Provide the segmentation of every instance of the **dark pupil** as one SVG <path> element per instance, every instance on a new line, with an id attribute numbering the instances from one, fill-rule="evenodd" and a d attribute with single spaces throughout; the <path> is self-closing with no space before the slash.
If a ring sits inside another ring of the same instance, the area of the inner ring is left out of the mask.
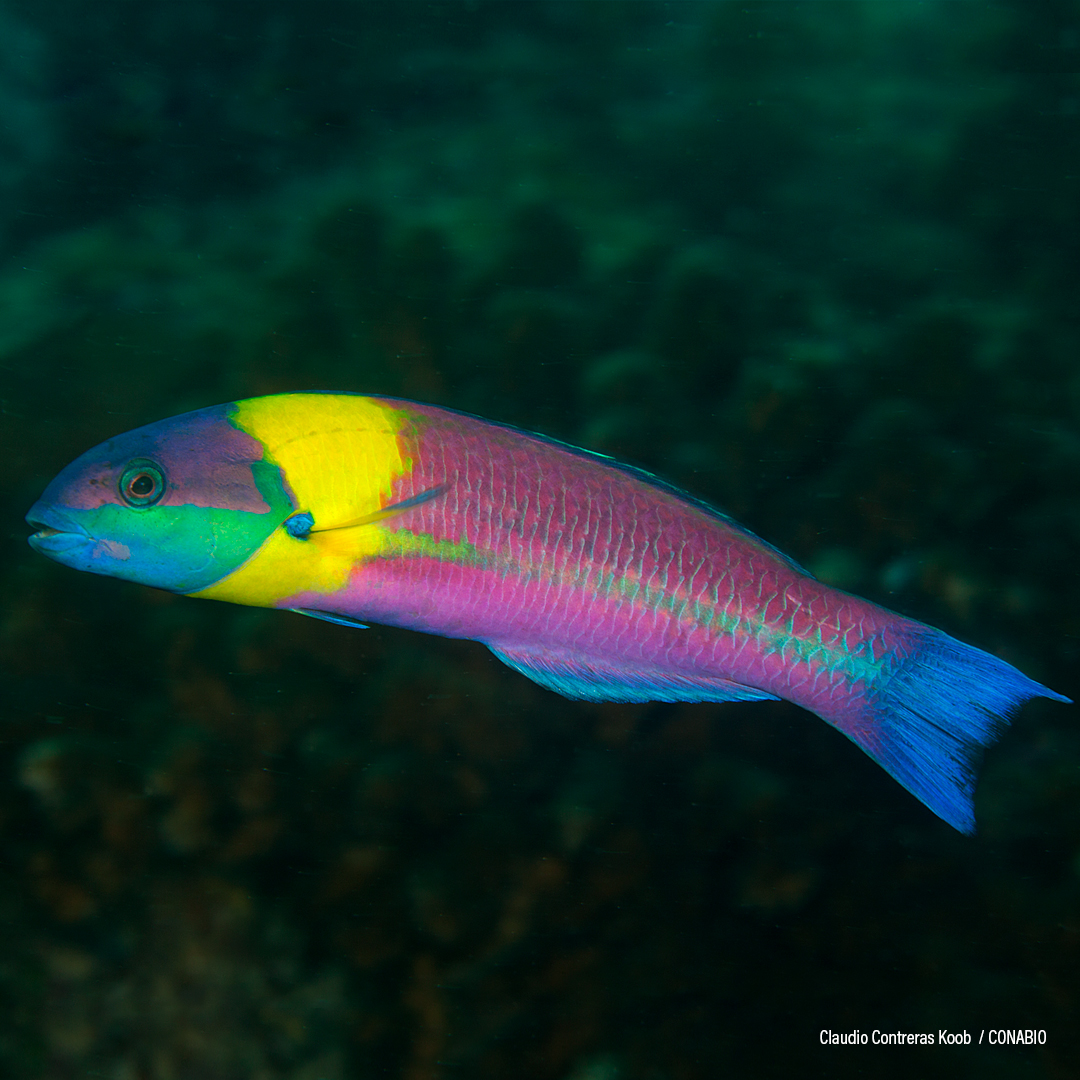
<path id="1" fill-rule="evenodd" d="M 131 494 L 140 497 L 148 495 L 154 490 L 154 480 L 148 473 L 142 473 L 133 478 L 129 484 L 129 490 Z"/>

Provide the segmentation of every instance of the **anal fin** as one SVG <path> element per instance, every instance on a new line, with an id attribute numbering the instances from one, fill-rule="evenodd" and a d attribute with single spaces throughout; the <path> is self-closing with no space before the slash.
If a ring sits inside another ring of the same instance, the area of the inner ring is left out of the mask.
<path id="1" fill-rule="evenodd" d="M 623 661 L 570 651 L 539 649 L 507 649 L 489 643 L 488 648 L 503 662 L 543 687 L 570 699 L 600 702 L 720 702 L 777 700 L 775 695 L 720 677 L 661 670 L 643 665 L 637 666 Z"/>

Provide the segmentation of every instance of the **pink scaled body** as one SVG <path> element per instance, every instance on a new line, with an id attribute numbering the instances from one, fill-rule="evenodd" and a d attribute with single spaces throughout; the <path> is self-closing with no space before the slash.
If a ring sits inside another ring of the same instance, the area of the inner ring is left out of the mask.
<path id="1" fill-rule="evenodd" d="M 559 444 L 460 414 L 409 405 L 417 420 L 412 472 L 398 482 L 394 503 L 445 485 L 444 493 L 400 515 L 395 552 L 358 565 L 347 587 L 333 598 L 332 609 L 353 617 L 487 643 L 512 664 L 549 674 L 552 687 L 582 697 L 610 698 L 616 682 L 620 699 L 723 700 L 783 697 L 829 718 L 904 648 L 903 627 L 915 624 L 866 601 L 823 585 L 751 533 L 714 511 L 634 471 Z M 329 607 L 325 597 L 302 594 L 282 599 L 284 607 Z M 580 669 L 601 677 L 607 692 L 587 693 L 574 674 Z"/>

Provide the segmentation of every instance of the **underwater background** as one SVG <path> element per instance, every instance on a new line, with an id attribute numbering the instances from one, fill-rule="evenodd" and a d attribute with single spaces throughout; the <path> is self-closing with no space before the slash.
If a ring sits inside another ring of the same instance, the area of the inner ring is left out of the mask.
<path id="1" fill-rule="evenodd" d="M 377 627 L 359 632 L 273 612 L 196 601 L 67 570 L 29 551 L 22 516 L 60 467 L 105 437 L 179 412 L 254 394 L 315 389 L 407 396 L 519 425 L 634 462 L 720 505 L 826 581 L 938 626 L 1076 698 L 1080 624 L 1080 5 L 1069 0 L 773 2 L 398 2 L 2 0 L 0 13 L 0 493 L 5 522 L 0 621 L 0 1075 L 10 1078 L 700 1080 L 721 1076 L 1072 1077 L 1080 1070 L 1080 735 L 1075 708 L 1033 701 L 987 758 L 976 802 L 980 834 L 966 839 L 930 813 L 836 731 L 792 705 L 597 705 L 564 701 L 502 666 L 484 647 Z M 820 1045 L 820 1031 L 970 1032 L 972 1045 L 857 1049 Z M 980 1030 L 1045 1030 L 1036 1047 L 978 1046 Z"/>

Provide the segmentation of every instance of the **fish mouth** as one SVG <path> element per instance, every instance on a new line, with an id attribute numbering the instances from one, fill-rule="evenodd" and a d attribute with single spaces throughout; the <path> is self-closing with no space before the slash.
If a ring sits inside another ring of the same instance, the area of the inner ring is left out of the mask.
<path id="1" fill-rule="evenodd" d="M 26 517 L 27 522 L 35 531 L 28 539 L 30 546 L 43 554 L 54 555 L 85 545 L 91 538 L 79 525 L 66 519 L 60 514 L 50 511 L 40 511 L 35 507 Z"/>

